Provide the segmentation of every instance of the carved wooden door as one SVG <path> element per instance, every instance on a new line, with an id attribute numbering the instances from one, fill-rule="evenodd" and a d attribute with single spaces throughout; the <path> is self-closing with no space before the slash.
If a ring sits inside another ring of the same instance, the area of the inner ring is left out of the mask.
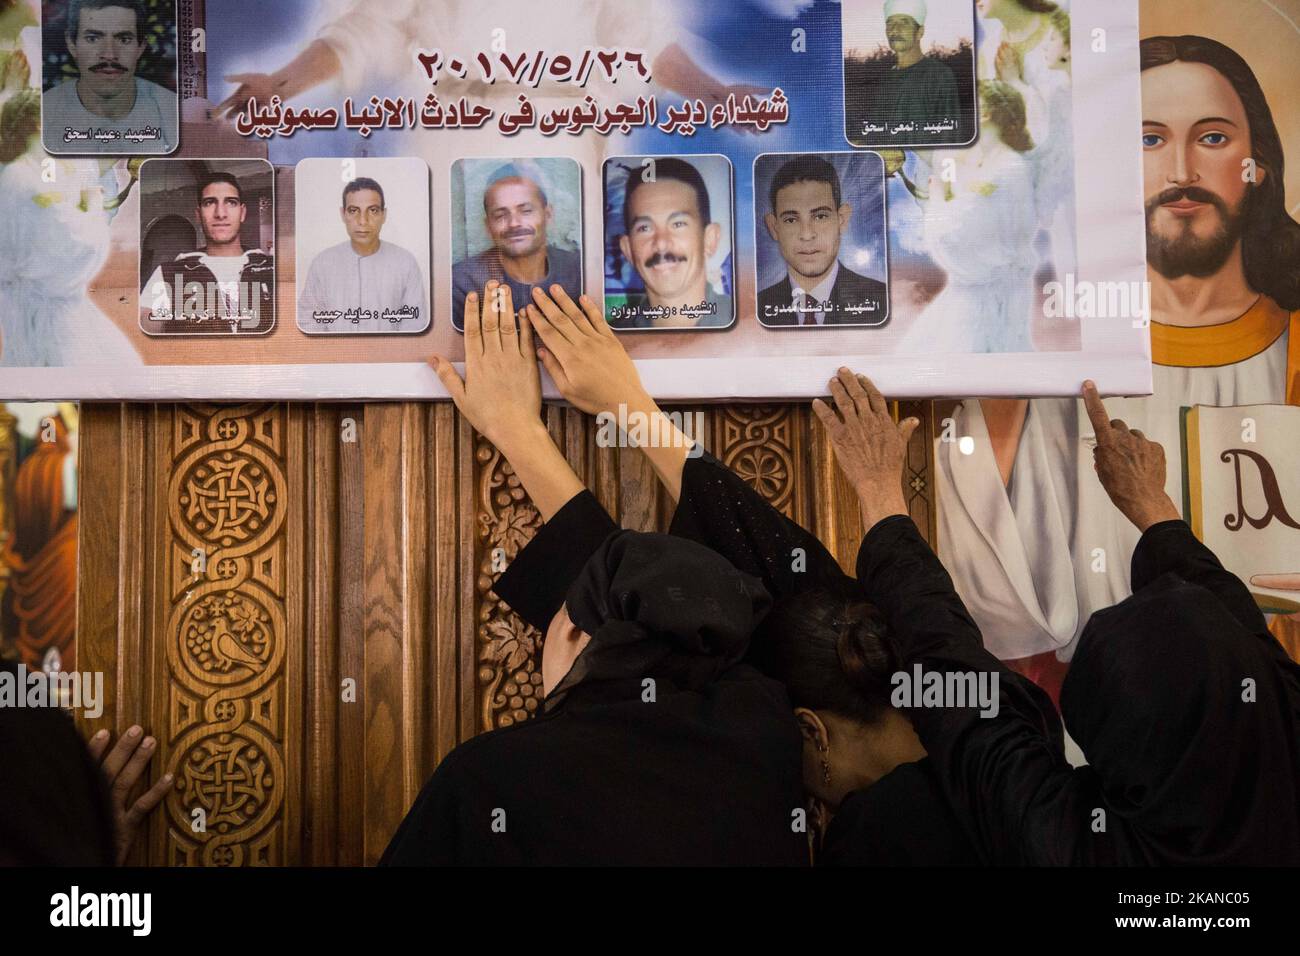
<path id="1" fill-rule="evenodd" d="M 151 773 L 174 772 L 176 783 L 135 852 L 137 863 L 216 866 L 374 863 L 437 761 L 458 743 L 482 731 L 528 719 L 540 704 L 539 635 L 499 605 L 489 589 L 502 560 L 511 560 L 540 523 L 507 463 L 446 404 L 84 405 L 81 424 L 78 667 L 105 672 L 106 710 L 84 730 L 141 724 L 161 742 Z M 815 532 L 848 567 L 862 532 L 855 502 L 807 405 L 704 408 L 706 445 L 782 510 Z M 591 420 L 569 408 L 547 406 L 549 430 L 589 486 L 624 527 L 663 531 L 671 511 L 643 457 L 633 451 L 597 448 Z M 914 518 L 933 535 L 930 406 L 911 402 L 901 412 L 920 416 L 906 483 Z"/>

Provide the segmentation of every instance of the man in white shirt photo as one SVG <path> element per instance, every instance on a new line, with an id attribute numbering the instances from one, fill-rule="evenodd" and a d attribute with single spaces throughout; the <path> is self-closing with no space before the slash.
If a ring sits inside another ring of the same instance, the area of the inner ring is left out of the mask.
<path id="1" fill-rule="evenodd" d="M 387 217 L 386 198 L 381 184 L 373 178 L 358 177 L 344 187 L 340 215 L 349 239 L 326 249 L 312 259 L 298 304 L 298 326 L 305 332 L 343 333 L 354 332 L 404 332 L 424 330 L 429 324 L 427 284 L 414 254 L 403 247 L 380 239 Z"/>
<path id="2" fill-rule="evenodd" d="M 178 144 L 178 94 L 136 74 L 147 45 L 143 33 L 146 14 L 140 0 L 71 0 L 65 42 L 79 74 L 46 91 L 42 98 L 44 146 L 52 153 L 161 154 L 173 152 Z"/>

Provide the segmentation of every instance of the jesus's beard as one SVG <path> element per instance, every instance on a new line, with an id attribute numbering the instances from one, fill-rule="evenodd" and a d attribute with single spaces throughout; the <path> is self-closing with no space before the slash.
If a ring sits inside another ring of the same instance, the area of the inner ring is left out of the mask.
<path id="1" fill-rule="evenodd" d="M 1224 200 L 1216 194 L 1197 187 L 1166 190 L 1146 204 L 1147 261 L 1150 267 L 1168 280 L 1190 275 L 1197 278 L 1206 278 L 1221 271 L 1242 236 L 1242 209 L 1230 210 Z M 1219 227 L 1208 238 L 1195 235 L 1190 219 L 1174 223 L 1174 236 L 1162 235 L 1153 229 L 1153 218 L 1162 204 L 1178 201 L 1183 198 L 1212 204 L 1219 216 Z"/>

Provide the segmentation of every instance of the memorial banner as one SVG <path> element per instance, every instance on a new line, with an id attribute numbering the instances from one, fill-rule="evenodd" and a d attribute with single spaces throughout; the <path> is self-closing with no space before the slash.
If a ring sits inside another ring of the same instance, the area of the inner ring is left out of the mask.
<path id="1" fill-rule="evenodd" d="M 403 0 L 399 2 L 202 0 L 7 0 L 0 18 L 0 399 L 446 399 L 425 360 L 433 352 L 463 360 L 460 306 L 467 291 L 500 280 L 519 308 L 534 287 L 583 291 L 602 304 L 655 396 L 665 400 L 795 399 L 816 396 L 841 364 L 868 374 L 892 397 L 1069 395 L 1089 376 L 1108 394 L 1144 395 L 1152 390 L 1143 198 L 1137 6 L 1127 0 L 1076 0 L 1035 15 L 1017 0 L 758 0 L 703 5 L 664 0 Z"/>

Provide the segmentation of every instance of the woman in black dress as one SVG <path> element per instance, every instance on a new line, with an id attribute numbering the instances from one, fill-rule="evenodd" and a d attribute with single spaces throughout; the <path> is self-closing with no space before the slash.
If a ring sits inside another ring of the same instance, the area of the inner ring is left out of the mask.
<path id="1" fill-rule="evenodd" d="M 891 705 L 892 677 L 902 668 L 886 620 L 816 538 L 773 507 L 732 471 L 677 432 L 676 437 L 642 449 L 677 506 L 668 532 L 714 548 L 740 570 L 760 579 L 774 599 L 773 609 L 754 635 L 749 660 L 786 685 L 803 738 L 804 787 L 817 804 L 833 812 L 816 860 L 823 865 L 972 865 L 982 861 L 974 842 L 946 798 L 934 768 L 906 713 Z M 545 343 L 538 355 L 567 399 L 586 412 L 615 412 L 621 404 L 628 416 L 663 416 L 644 390 L 632 363 L 599 312 L 585 297 L 580 308 L 554 286 L 555 300 L 538 291 L 526 315 Z M 1033 684 L 1016 676 L 1014 691 L 1028 708 L 1040 710 L 1043 734 L 1060 741 L 1059 723 L 1046 695 Z M 900 455 L 916 422 L 899 425 L 897 438 Z M 887 511 L 902 509 L 901 485 L 896 498 L 878 504 Z M 676 430 L 666 417 L 659 418 L 661 437 Z"/>
<path id="2" fill-rule="evenodd" d="M 834 598 L 815 597 L 824 612 L 789 604 L 812 632 L 837 633 L 835 661 L 869 709 L 879 705 L 879 678 L 891 667 L 987 680 L 997 691 L 995 708 L 909 703 L 905 714 L 927 757 L 901 763 L 869 785 L 863 802 L 840 797 L 840 814 L 868 805 L 852 827 L 854 843 L 876 857 L 887 838 L 904 834 L 904 858 L 924 859 L 926 850 L 961 859 L 963 842 L 975 861 L 1014 864 L 1247 864 L 1300 862 L 1300 671 L 1271 636 L 1249 592 L 1192 535 L 1164 491 L 1164 451 L 1118 421 L 1109 423 L 1095 389 L 1084 393 L 1098 438 L 1097 471 L 1112 500 L 1144 533 L 1133 557 L 1133 597 L 1094 616 L 1083 634 L 1061 697 L 1066 724 L 1092 764 L 1075 769 L 1065 760 L 1060 727 L 1044 692 L 991 656 L 941 564 L 908 517 L 900 491 L 903 454 L 914 423 L 894 424 L 882 396 L 869 381 L 843 369 L 829 384 L 834 406 L 819 400 L 813 409 L 827 429 L 841 467 L 858 493 L 865 529 L 852 588 L 846 585 L 829 555 L 798 527 L 772 517 L 725 467 L 668 446 L 643 449 L 679 506 L 672 530 L 703 540 L 767 584 L 780 606 L 820 587 Z M 547 346 L 538 354 L 566 398 L 585 411 L 660 414 L 594 303 L 578 307 L 553 288 L 554 302 L 539 293 L 527 314 Z M 797 707 L 803 694 L 842 702 L 824 641 L 820 666 L 806 667 L 817 641 L 794 641 L 799 621 L 772 640 L 773 618 L 754 650 L 793 683 L 789 690 Z M 805 742 L 805 786 L 816 794 L 821 735 L 801 713 Z M 953 835 L 936 848 L 913 841 L 913 832 L 937 823 Z M 824 686 L 802 689 L 802 676 L 821 673 Z M 870 709 L 859 713 L 858 726 L 872 727 Z M 891 794 L 890 777 L 906 784 Z"/>

